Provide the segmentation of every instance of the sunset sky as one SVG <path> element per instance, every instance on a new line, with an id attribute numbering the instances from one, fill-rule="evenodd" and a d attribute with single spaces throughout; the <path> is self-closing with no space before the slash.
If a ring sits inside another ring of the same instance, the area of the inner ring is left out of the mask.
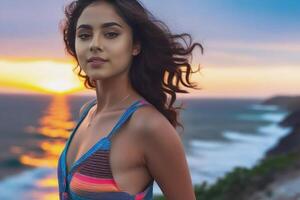
<path id="1" fill-rule="evenodd" d="M 191 33 L 194 42 L 202 43 L 204 50 L 204 54 L 200 55 L 200 50 L 196 48 L 193 55 L 193 66 L 200 64 L 202 68 L 202 72 L 192 76 L 192 80 L 198 82 L 202 90 L 192 90 L 190 95 L 204 97 L 228 97 L 263 98 L 275 95 L 300 95 L 300 1 L 296 0 L 204 0 L 166 0 L 162 0 L 140 1 L 159 19 L 165 22 L 174 33 Z M 64 51 L 62 36 L 59 31 L 59 22 L 63 17 L 63 8 L 70 0 L 56 0 L 46 1 L 34 0 L 28 1 L 2 0 L 0 10 L 0 92 L 34 92 L 53 93 L 75 92 L 82 94 L 94 94 L 90 90 L 84 89 L 83 84 L 72 70 L 74 66 Z"/>

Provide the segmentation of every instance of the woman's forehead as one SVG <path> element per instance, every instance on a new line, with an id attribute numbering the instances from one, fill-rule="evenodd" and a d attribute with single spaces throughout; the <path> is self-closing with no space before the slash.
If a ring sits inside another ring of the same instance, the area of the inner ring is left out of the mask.
<path id="1" fill-rule="evenodd" d="M 115 11 L 113 7 L 107 3 L 101 2 L 102 3 L 92 4 L 85 8 L 79 18 L 77 23 L 77 27 L 78 27 L 82 24 L 86 24 L 98 26 L 102 25 L 109 22 L 113 22 L 118 24 L 124 27 L 125 22 L 123 20 Z"/>

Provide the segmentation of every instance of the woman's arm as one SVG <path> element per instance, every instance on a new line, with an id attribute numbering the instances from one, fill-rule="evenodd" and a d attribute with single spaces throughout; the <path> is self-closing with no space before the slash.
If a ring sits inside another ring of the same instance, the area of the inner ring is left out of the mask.
<path id="1" fill-rule="evenodd" d="M 143 136 L 144 155 L 146 164 L 151 174 L 160 187 L 165 196 L 167 200 L 196 200 L 196 199 L 188 166 L 183 145 L 181 139 L 176 130 L 170 123 L 167 119 L 160 115 L 153 117 L 146 122 Z"/>

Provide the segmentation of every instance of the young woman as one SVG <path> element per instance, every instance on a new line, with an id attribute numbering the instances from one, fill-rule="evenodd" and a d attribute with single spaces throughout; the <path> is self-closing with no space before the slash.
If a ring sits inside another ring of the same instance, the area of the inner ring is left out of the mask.
<path id="1" fill-rule="evenodd" d="M 66 17 L 61 25 L 67 52 L 75 59 L 80 69 L 78 75 L 84 79 L 86 88 L 96 90 L 96 97 L 82 106 L 78 123 L 72 132 L 59 159 L 58 166 L 58 178 L 60 199 L 89 200 L 151 200 L 153 195 L 153 182 L 156 181 L 167 200 L 196 200 L 182 142 L 175 128 L 179 126 L 183 127 L 177 120 L 179 107 L 172 107 L 176 98 L 176 92 L 188 93 L 179 87 L 180 83 L 187 87 L 196 88 L 189 80 L 189 76 L 192 71 L 186 56 L 190 55 L 196 45 L 200 46 L 203 54 L 203 47 L 198 43 L 185 47 L 174 39 L 179 38 L 184 40 L 183 36 L 191 36 L 188 34 L 172 35 L 164 24 L 156 19 L 136 0 L 78 0 L 70 3 L 65 9 Z M 167 98 L 168 93 L 172 98 Z"/>

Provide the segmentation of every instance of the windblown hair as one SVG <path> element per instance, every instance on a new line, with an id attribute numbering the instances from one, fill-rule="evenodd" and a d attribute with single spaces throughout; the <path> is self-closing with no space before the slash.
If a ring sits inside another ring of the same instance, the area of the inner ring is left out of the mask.
<path id="1" fill-rule="evenodd" d="M 191 73 L 199 72 L 199 66 L 197 71 L 192 71 L 192 67 L 189 63 L 188 58 L 193 50 L 198 45 L 203 55 L 203 48 L 201 44 L 197 43 L 192 43 L 192 38 L 189 33 L 176 34 L 172 34 L 166 24 L 156 18 L 137 0 L 102 0 L 112 5 L 120 17 L 131 27 L 133 35 L 133 43 L 140 42 L 141 46 L 141 50 L 139 54 L 133 57 L 132 63 L 129 70 L 129 78 L 133 88 L 150 103 L 155 106 L 158 111 L 162 113 L 175 128 L 179 126 L 184 129 L 182 125 L 178 120 L 179 113 L 175 109 L 185 109 L 181 106 L 177 107 L 172 106 L 176 99 L 176 93 L 189 93 L 180 87 L 180 84 L 193 89 L 203 89 L 197 88 L 197 84 L 189 81 Z M 65 17 L 60 24 L 66 51 L 77 61 L 77 66 L 73 69 L 76 69 L 79 65 L 75 50 L 75 38 L 77 21 L 84 9 L 89 5 L 100 0 L 76 0 L 68 4 L 64 9 Z M 84 86 L 88 89 L 95 89 L 95 83 L 86 75 L 81 74 L 82 70 L 81 67 L 77 75 L 84 79 Z M 175 39 L 183 39 L 185 46 Z M 184 37 L 188 37 L 190 40 L 189 45 Z M 168 93 L 171 97 L 170 101 L 167 95 Z"/>

